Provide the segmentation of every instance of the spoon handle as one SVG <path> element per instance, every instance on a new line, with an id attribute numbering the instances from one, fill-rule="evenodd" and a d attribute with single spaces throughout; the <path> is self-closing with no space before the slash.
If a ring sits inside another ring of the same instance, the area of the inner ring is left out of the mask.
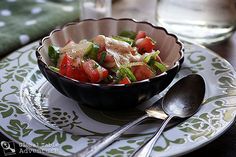
<path id="1" fill-rule="evenodd" d="M 150 116 L 147 114 L 146 114 L 141 117 L 117 129 L 105 137 L 101 139 L 98 140 L 98 141 L 91 145 L 72 155 L 74 157 L 91 157 L 95 155 L 102 150 L 107 146 L 117 139 L 120 135 L 126 131 L 131 127 L 141 122 Z"/>
<path id="2" fill-rule="evenodd" d="M 174 116 L 168 116 L 164 121 L 161 126 L 149 140 L 148 140 L 135 151 L 131 156 L 132 157 L 149 157 L 150 154 L 156 142 L 162 133 L 164 129 L 168 123 L 173 117 Z"/>

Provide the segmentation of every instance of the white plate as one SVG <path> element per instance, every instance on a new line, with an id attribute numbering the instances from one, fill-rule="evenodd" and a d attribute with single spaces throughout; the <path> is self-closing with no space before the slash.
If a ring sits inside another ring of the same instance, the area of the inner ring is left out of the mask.
<path id="1" fill-rule="evenodd" d="M 0 85 L 0 96 L 1 100 L 0 105 L 0 131 L 15 142 L 27 144 L 36 148 L 35 152 L 44 153 L 50 155 L 67 156 L 82 149 L 99 138 L 109 133 L 120 126 L 140 116 L 142 112 L 136 109 L 125 112 L 116 111 L 112 112 L 95 110 L 78 104 L 72 100 L 63 96 L 50 85 L 42 75 L 38 69 L 35 58 L 35 52 L 36 42 L 16 51 L 7 57 L 0 61 L 0 74 L 1 78 Z M 185 43 L 185 60 L 181 69 L 172 84 L 182 77 L 192 73 L 197 73 L 203 76 L 206 83 L 206 91 L 204 104 L 200 110 L 191 118 L 165 132 L 157 142 L 152 152 L 152 156 L 166 156 L 181 155 L 203 146 L 216 138 L 229 128 L 234 120 L 236 109 L 236 73 L 229 63 L 209 50 L 199 46 Z M 127 156 L 135 150 L 145 139 L 150 137 L 157 127 L 161 120 L 157 121 L 150 121 L 130 129 L 125 135 L 98 155 L 99 156 Z M 146 103 L 151 103 L 157 100 L 159 96 L 156 96 Z"/>

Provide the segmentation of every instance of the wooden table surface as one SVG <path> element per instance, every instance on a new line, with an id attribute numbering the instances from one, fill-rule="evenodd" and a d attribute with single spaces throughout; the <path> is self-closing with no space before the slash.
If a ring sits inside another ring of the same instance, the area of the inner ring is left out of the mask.
<path id="1" fill-rule="evenodd" d="M 118 18 L 126 18 L 124 17 L 133 18 L 139 20 L 145 20 L 150 22 L 155 23 L 155 12 L 156 0 L 116 0 L 113 4 L 113 17 Z M 235 157 L 236 155 L 236 125 L 234 124 L 228 131 L 217 139 L 209 144 L 184 156 L 185 157 L 194 157 L 206 156 L 229 157 Z M 208 46 L 207 47 L 218 54 L 224 58 L 236 69 L 236 33 L 234 33 L 234 35 L 228 40 L 214 45 Z"/>

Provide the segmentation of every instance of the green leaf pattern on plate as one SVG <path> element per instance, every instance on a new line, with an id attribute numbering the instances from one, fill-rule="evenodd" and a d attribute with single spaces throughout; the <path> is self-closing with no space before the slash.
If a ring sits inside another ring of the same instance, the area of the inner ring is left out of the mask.
<path id="1" fill-rule="evenodd" d="M 201 51 L 196 51 L 197 50 L 193 51 L 189 51 L 185 54 L 188 54 L 186 58 L 185 56 L 186 60 L 187 58 L 188 60 L 192 66 L 188 66 L 183 68 L 182 70 L 184 70 L 186 68 L 191 70 L 193 74 L 194 73 L 197 73 L 199 71 L 204 70 L 204 66 L 203 68 L 202 61 L 203 63 L 206 59 L 206 58 L 202 53 Z"/>
<path id="2" fill-rule="evenodd" d="M 38 130 L 34 131 L 35 133 L 39 135 L 40 136 L 38 136 L 32 140 L 33 143 L 38 146 L 41 146 L 53 144 L 54 142 L 58 142 L 59 144 L 63 143 L 66 139 L 66 134 L 67 133 L 58 131 L 48 128 L 50 129 Z"/>
<path id="3" fill-rule="evenodd" d="M 10 116 L 14 113 L 17 113 L 13 115 L 16 117 L 18 114 L 24 114 L 24 113 L 20 108 L 16 106 L 11 104 L 12 105 L 8 105 L 11 103 L 7 102 L 9 103 L 0 103 L 0 113 L 2 116 L 2 118 L 5 118 Z"/>
<path id="4" fill-rule="evenodd" d="M 164 135 L 162 135 L 163 138 L 165 142 L 165 145 L 164 146 L 160 146 L 158 145 L 154 146 L 153 150 L 159 152 L 164 151 L 169 147 L 171 143 L 176 144 L 182 144 L 186 142 L 187 141 L 183 138 L 178 138 L 173 140 L 169 139 Z"/>
<path id="5" fill-rule="evenodd" d="M 220 84 L 220 88 L 226 89 L 226 93 L 230 95 L 236 95 L 236 83 L 235 76 L 231 70 L 226 64 L 225 62 L 221 62 L 223 61 L 218 59 L 220 58 L 218 58 L 217 57 L 212 59 L 212 67 L 213 65 L 212 70 L 214 71 L 215 75 L 220 75 L 220 74 L 224 76 L 221 76 L 218 80 Z"/>
<path id="6" fill-rule="evenodd" d="M 72 152 L 68 151 L 74 147 L 70 145 L 64 145 L 63 147 L 62 145 L 62 149 L 66 152 L 70 153 Z"/>
<path id="7" fill-rule="evenodd" d="M 30 134 L 30 132 L 34 129 L 28 128 L 28 124 L 24 123 L 21 123 L 19 120 L 15 119 L 11 119 L 8 126 L 7 125 L 7 129 L 3 129 L 1 126 L 0 128 L 4 131 L 9 135 L 15 139 L 19 140 L 22 137 L 24 137 Z"/>

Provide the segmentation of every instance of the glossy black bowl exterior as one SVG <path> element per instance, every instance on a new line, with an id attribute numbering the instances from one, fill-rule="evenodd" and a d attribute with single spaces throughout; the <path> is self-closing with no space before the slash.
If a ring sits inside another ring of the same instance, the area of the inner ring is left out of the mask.
<path id="1" fill-rule="evenodd" d="M 55 72 L 49 69 L 46 63 L 42 59 L 42 55 L 40 54 L 40 50 L 44 41 L 47 37 L 42 40 L 39 47 L 36 52 L 38 63 L 39 68 L 48 81 L 61 93 L 66 96 L 75 100 L 80 104 L 88 105 L 96 108 L 103 109 L 123 109 L 136 106 L 142 102 L 149 99 L 163 90 L 169 85 L 179 70 L 182 63 L 184 59 L 183 54 L 183 50 L 182 43 L 178 41 L 178 39 L 174 35 L 166 33 L 176 39 L 176 43 L 181 45 L 180 56 L 179 60 L 166 72 L 153 78 L 141 81 L 126 85 L 121 85 L 117 84 L 115 85 L 99 84 L 85 83 L 70 79 Z M 117 19 L 106 18 L 113 21 Z M 163 29 L 165 28 L 158 27 L 158 29 Z M 134 21 L 130 19 L 133 23 L 137 21 Z M 140 22 L 141 24 L 146 23 L 144 22 Z M 98 20 L 91 20 L 95 22 Z"/>

